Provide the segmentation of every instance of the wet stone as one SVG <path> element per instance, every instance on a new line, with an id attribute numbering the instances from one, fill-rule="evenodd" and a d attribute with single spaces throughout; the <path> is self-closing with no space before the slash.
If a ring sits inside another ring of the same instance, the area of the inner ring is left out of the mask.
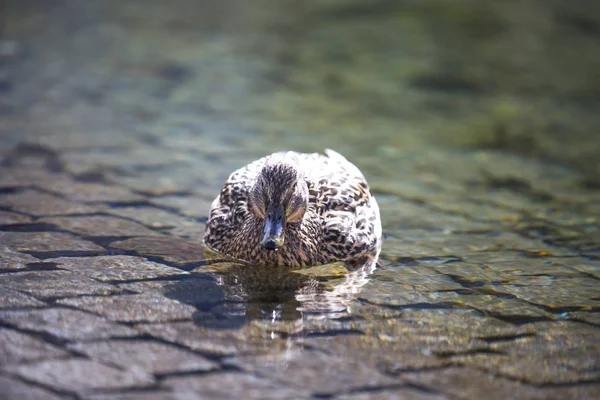
<path id="1" fill-rule="evenodd" d="M 169 234 L 176 236 L 181 237 L 202 242 L 205 231 L 205 224 L 192 221 L 185 221 L 178 225 L 174 228 L 168 231 Z"/>
<path id="2" fill-rule="evenodd" d="M 359 393 L 345 394 L 334 398 L 337 400 L 448 400 L 451 398 L 443 394 L 437 394 L 406 387 L 406 388 L 392 389 Z"/>
<path id="3" fill-rule="evenodd" d="M 127 256 L 97 256 L 95 257 L 65 257 L 50 259 L 46 259 L 45 262 L 52 263 L 57 263 L 59 268 L 79 272 L 100 281 L 121 281 L 147 279 L 189 274 L 187 272 L 147 260 L 141 257 Z"/>
<path id="4" fill-rule="evenodd" d="M 551 308 L 576 307 L 584 309 L 590 309 L 600 307 L 600 295 L 600 287 L 597 280 L 592 278 L 564 278 L 560 279 L 545 280 L 543 284 L 539 285 L 533 284 L 525 286 L 513 285 L 508 285 L 490 286 L 488 290 L 493 290 L 494 292 L 514 295 L 520 299 Z"/>
<path id="5" fill-rule="evenodd" d="M 88 203 L 130 203 L 144 201 L 144 197 L 133 193 L 127 188 L 120 186 L 94 183 L 74 182 L 44 182 L 37 185 L 50 192 L 58 194 L 73 201 Z"/>
<path id="6" fill-rule="evenodd" d="M 47 359 L 60 358 L 66 358 L 69 354 L 68 352 L 50 344 L 24 333 L 9 329 L 0 328 L 0 365 L 13 364 L 17 364 Z"/>
<path id="7" fill-rule="evenodd" d="M 394 230 L 421 229 L 433 232 L 442 232 L 446 233 L 463 232 L 478 232 L 491 231 L 495 228 L 491 223 L 487 222 L 474 221 L 463 216 L 439 213 L 434 211 L 429 207 L 400 201 L 395 197 L 390 207 L 390 212 L 386 214 L 386 204 L 382 204 L 380 200 L 391 201 L 377 194 L 378 201 L 382 214 L 387 216 L 382 221 L 384 230 Z"/>
<path id="8" fill-rule="evenodd" d="M 160 295 L 144 294 L 134 295 L 110 296 L 90 297 L 81 297 L 61 300 L 57 303 L 79 308 L 87 311 L 99 314 L 113 321 L 126 322 L 161 322 L 191 319 L 196 309 L 193 307 L 165 297 Z"/>
<path id="9" fill-rule="evenodd" d="M 166 170 L 136 172 L 134 175 L 110 174 L 109 177 L 110 181 L 120 184 L 148 196 L 163 196 L 174 195 L 184 192 L 190 192 L 194 187 L 199 178 L 198 174 L 193 174 L 189 171 L 195 171 L 188 166 L 171 166 Z"/>
<path id="10" fill-rule="evenodd" d="M 134 336 L 138 333 L 134 329 L 113 323 L 101 317 L 76 310 L 60 308 L 50 308 L 52 309 L 19 311 L 0 311 L 0 321 L 16 326 L 21 329 L 47 333 L 57 338 L 65 340 L 85 340 L 100 339 L 114 337 L 125 337 Z"/>
<path id="11" fill-rule="evenodd" d="M 134 251 L 141 256 L 158 257 L 167 263 L 177 266 L 181 266 L 190 263 L 197 263 L 205 261 L 205 257 L 203 245 L 200 241 L 193 242 L 178 238 L 172 237 L 145 237 L 141 238 L 134 238 L 111 243 L 109 248 L 128 251 Z"/>
<path id="12" fill-rule="evenodd" d="M 116 134 L 112 132 L 99 132 L 92 134 L 83 135 L 78 131 L 62 132 L 45 134 L 36 138 L 36 143 L 56 151 L 65 151 L 69 153 L 75 150 L 88 151 L 91 149 L 111 150 L 115 151 L 118 149 L 128 148 L 136 145 L 136 138 L 131 136 L 125 135 L 121 133 Z"/>
<path id="13" fill-rule="evenodd" d="M 156 236 L 161 234 L 149 229 L 142 225 L 135 222 L 119 218 L 106 216 L 85 216 L 80 217 L 57 217 L 40 219 L 40 222 L 56 225 L 59 229 L 90 237 L 103 237 L 101 236 L 114 237 L 143 236 Z"/>
<path id="14" fill-rule="evenodd" d="M 134 220 L 147 226 L 156 229 L 172 229 L 188 221 L 189 220 L 174 213 L 162 210 L 163 209 L 152 207 L 117 207 L 110 209 L 109 213 Z"/>
<path id="15" fill-rule="evenodd" d="M 153 169 L 157 170 L 178 165 L 185 164 L 186 159 L 177 159 L 176 154 L 165 152 L 161 147 L 153 146 L 145 146 L 137 142 L 134 147 L 108 152 L 104 151 L 70 152 L 63 155 L 62 159 L 65 163 L 66 169 L 71 172 L 77 174 L 85 173 L 89 171 L 93 171 L 99 168 L 115 170 L 129 176 L 136 173 L 141 169 Z M 115 135 L 106 134 L 107 139 Z M 93 135 L 79 135 L 83 138 Z M 183 158 L 187 155 L 182 154 Z M 103 131 L 100 135 L 104 135 Z"/>
<path id="16" fill-rule="evenodd" d="M 498 222 L 519 220 L 521 217 L 521 213 L 512 210 L 496 207 L 492 204 L 484 204 L 468 201 L 465 199 L 456 199 L 446 198 L 442 200 L 428 200 L 428 205 L 432 206 L 436 209 L 441 211 L 444 213 L 452 213 L 465 215 L 477 221 L 489 221 Z"/>
<path id="17" fill-rule="evenodd" d="M 459 301 L 460 297 L 458 293 L 450 291 L 448 292 L 425 292 L 413 289 L 412 286 L 401 284 L 397 282 L 381 281 L 376 285 L 366 285 L 358 295 L 358 298 L 369 302 L 369 303 L 388 306 L 403 306 L 429 304 L 434 305 L 441 305 L 446 304 L 450 305 L 455 302 Z"/>
<path id="18" fill-rule="evenodd" d="M 419 347 L 419 339 L 415 334 L 402 338 L 394 338 L 384 334 L 375 336 L 358 335 L 334 335 L 327 337 L 307 338 L 303 342 L 330 355 L 342 357 L 352 354 L 353 359 L 358 359 L 366 366 L 370 366 L 375 369 L 383 366 L 386 372 L 394 373 L 404 370 L 414 370 L 428 368 L 438 368 L 449 365 L 451 362 L 447 359 L 435 356 L 430 348 Z M 424 329 L 423 335 L 431 334 Z M 324 331 L 333 334 L 332 330 Z"/>
<path id="19" fill-rule="evenodd" d="M 73 399 L 69 396 L 60 396 L 49 391 L 33 385 L 29 383 L 25 383 L 17 379 L 3 376 L 0 376 L 0 388 L 2 388 L 2 396 L 3 400 L 50 400 Z"/>
<path id="20" fill-rule="evenodd" d="M 534 395 L 530 396 L 533 398 L 543 400 L 583 399 L 595 399 L 600 397 L 600 385 L 596 382 L 592 382 L 590 383 L 585 383 L 572 386 L 551 386 L 551 385 L 537 389 Z"/>
<path id="21" fill-rule="evenodd" d="M 30 272 L 22 272 L 0 275 L 0 285 L 34 295 L 41 298 L 52 298 L 85 295 L 106 295 L 121 292 L 121 290 L 114 286 L 98 282 L 80 273 L 68 271 L 32 271 Z"/>
<path id="22" fill-rule="evenodd" d="M 583 355 L 590 354 L 592 357 L 600 351 L 600 329 L 580 322 L 565 320 L 547 321 L 529 323 L 525 326 L 536 334 L 534 335 L 529 335 L 516 339 L 511 342 L 498 342 L 492 344 L 493 348 L 501 350 L 507 354 L 523 354 L 528 353 L 537 355 L 546 354 L 551 354 L 567 352 L 572 354 L 575 359 L 579 358 Z M 591 369 L 582 362 L 578 368 L 583 369 Z M 596 357 L 592 359 L 597 363 L 600 358 Z M 584 351 L 584 354 L 577 354 L 578 351 Z"/>
<path id="23" fill-rule="evenodd" d="M 0 188 L 38 187 L 49 182 L 56 184 L 60 183 L 65 184 L 73 183 L 72 179 L 63 174 L 49 172 L 44 170 L 32 169 L 24 169 L 0 168 Z"/>
<path id="24" fill-rule="evenodd" d="M 576 312 L 569 312 L 565 314 L 566 318 L 574 320 L 582 321 L 599 326 L 600 327 L 600 312 L 592 312 L 578 311 Z"/>
<path id="25" fill-rule="evenodd" d="M 4 211 L 0 211 L 0 226 L 14 225 L 27 224 L 32 222 L 32 218 L 26 215 L 20 214 Z"/>
<path id="26" fill-rule="evenodd" d="M 178 322 L 169 324 L 156 324 L 138 325 L 137 327 L 141 332 L 163 340 L 179 344 L 206 355 L 219 357 L 230 356 L 236 354 L 238 343 L 243 340 L 239 332 L 231 330 L 213 330 L 199 327 L 195 324 L 191 322 Z"/>
<path id="27" fill-rule="evenodd" d="M 52 216 L 63 215 L 90 214 L 99 212 L 103 209 L 99 207 L 94 207 L 68 200 L 55 195 L 43 193 L 33 190 L 28 190 L 19 193 L 0 196 L 0 206 L 4 206 L 16 211 L 36 216 Z"/>
<path id="28" fill-rule="evenodd" d="M 175 281 L 167 280 L 161 280 L 147 281 L 123 283 L 118 285 L 119 288 L 133 292 L 151 294 L 160 294 L 177 301 L 205 309 L 210 305 L 221 303 L 225 300 L 224 288 L 212 279 L 200 278 L 189 276 L 184 279 Z"/>
<path id="29" fill-rule="evenodd" d="M 497 314 L 506 317 L 518 316 L 521 317 L 552 317 L 552 314 L 545 312 L 543 309 L 522 301 L 514 299 L 510 299 L 488 295 L 469 295 L 467 296 L 461 296 L 457 304 L 476 309 L 485 313 Z"/>
<path id="30" fill-rule="evenodd" d="M 518 280 L 524 277 L 539 276 L 576 276 L 581 275 L 567 267 L 553 264 L 551 261 L 530 259 L 524 257 L 520 257 L 512 261 L 500 261 L 481 264 L 466 262 L 457 262 L 433 267 L 440 273 L 457 277 L 464 281 L 473 283 L 476 282 L 486 283 L 499 282 L 510 282 Z"/>
<path id="31" fill-rule="evenodd" d="M 101 389 L 137 388 L 151 385 L 155 382 L 152 376 L 137 370 L 127 369 L 119 369 L 88 360 L 82 359 L 71 359 L 69 360 L 59 360 L 45 361 L 19 366 L 4 368 L 9 372 L 31 381 L 59 390 L 77 393 Z"/>
<path id="32" fill-rule="evenodd" d="M 429 388 L 436 391 L 442 392 L 454 397 L 469 399 L 478 399 L 482 398 L 491 399 L 505 399 L 514 398 L 517 393 L 519 398 L 528 399 L 547 399 L 548 397 L 542 396 L 538 397 L 538 388 L 534 386 L 529 385 L 490 374 L 486 369 L 479 370 L 479 369 L 467 367 L 451 367 L 438 370 L 408 371 L 399 375 L 404 380 L 419 386 Z M 472 383 L 477 381 L 477 385 Z"/>
<path id="33" fill-rule="evenodd" d="M 21 292 L 3 287 L 0 287 L 0 309 L 18 308 L 39 307 L 44 306 L 45 303 Z"/>
<path id="34" fill-rule="evenodd" d="M 239 365 L 245 370 L 268 379 L 273 379 L 291 386 L 302 388 L 309 388 L 313 395 L 324 395 L 347 392 L 351 390 L 372 388 L 380 386 L 397 384 L 401 381 L 384 375 L 373 368 L 354 359 L 333 357 L 317 351 L 298 351 L 290 350 L 279 355 L 274 355 L 238 357 Z"/>
<path id="35" fill-rule="evenodd" d="M 272 381 L 251 375 L 238 372 L 224 372 L 217 374 L 210 374 L 198 376 L 182 377 L 175 377 L 164 380 L 163 385 L 172 389 L 174 394 L 183 398 L 197 396 L 208 399 L 216 399 L 235 398 L 253 400 L 264 400 L 305 399 L 310 398 L 308 389 L 305 387 L 299 389 L 286 387 Z"/>
<path id="36" fill-rule="evenodd" d="M 96 254 L 101 253 L 105 253 L 105 249 L 89 241 L 81 239 L 69 234 L 56 232 L 0 232 L 0 242 L 6 246 L 12 248 L 17 251 L 24 252 L 80 252 Z"/>
<path id="37" fill-rule="evenodd" d="M 600 260 L 598 260 L 594 262 L 591 261 L 587 263 L 583 264 L 573 265 L 570 267 L 582 273 L 593 275 L 595 278 L 600 279 Z"/>
<path id="38" fill-rule="evenodd" d="M 209 214 L 210 209 L 213 199 L 201 197 L 170 196 L 169 196 L 155 198 L 150 201 L 152 204 L 177 210 L 186 216 L 198 218 L 207 218 Z"/>
<path id="39" fill-rule="evenodd" d="M 488 340 L 496 340 L 500 338 L 512 338 L 516 336 L 531 334 L 535 329 L 528 326 L 521 327 L 493 318 L 481 316 L 478 312 L 470 310 L 450 309 L 405 309 L 399 318 L 386 320 L 363 329 L 367 336 L 385 335 L 383 337 L 396 342 L 395 346 L 402 346 L 407 349 L 423 351 L 427 354 L 447 355 L 453 353 L 462 353 L 477 350 L 485 350 L 489 348 Z"/>
<path id="40" fill-rule="evenodd" d="M 40 262 L 38 259 L 28 254 L 16 252 L 8 247 L 0 247 L 0 270 L 18 270 L 26 268 L 27 264 Z"/>
<path id="41" fill-rule="evenodd" d="M 393 263 L 390 265 L 386 265 L 382 268 L 376 270 L 373 275 L 374 279 L 386 281 L 394 281 L 402 285 L 410 286 L 414 290 L 430 292 L 458 290 L 463 289 L 462 285 L 454 281 L 446 275 L 441 274 L 430 268 L 420 267 L 404 267 Z"/>
<path id="42" fill-rule="evenodd" d="M 144 390 L 127 391 L 121 392 L 111 392 L 107 394 L 92 394 L 80 396 L 84 400 L 181 400 L 186 399 L 195 400 L 199 397 L 193 397 L 195 394 L 190 393 L 182 395 L 178 393 L 164 390 L 160 390 L 149 388 Z"/>
<path id="43" fill-rule="evenodd" d="M 67 346 L 71 349 L 85 354 L 94 360 L 104 363 L 118 365 L 124 368 L 137 367 L 149 373 L 162 375 L 181 372 L 204 371 L 219 369 L 219 364 L 191 352 L 183 350 L 171 345 L 144 340 L 111 340 L 113 341 L 87 342 L 74 344 Z"/>
<path id="44" fill-rule="evenodd" d="M 532 359 L 535 363 L 535 359 L 539 359 L 542 364 L 549 363 L 553 360 L 555 365 L 567 371 L 577 372 L 583 376 L 596 373 L 600 366 L 600 345 L 593 344 L 593 340 L 598 340 L 598 335 L 581 335 L 573 340 L 569 340 L 563 335 L 558 335 L 554 336 L 546 335 L 542 332 L 538 332 L 535 336 L 520 337 L 511 342 L 502 342 L 494 343 L 491 348 L 507 355 L 512 358 L 520 358 L 523 360 Z"/>
<path id="45" fill-rule="evenodd" d="M 555 256 L 571 256 L 577 254 L 573 251 L 568 249 L 555 247 L 545 244 L 540 240 L 529 239 L 513 233 L 474 233 L 438 234 L 434 235 L 430 232 L 404 231 L 399 239 L 392 236 L 386 240 L 384 248 L 386 253 L 400 254 L 406 257 L 444 256 L 469 255 L 475 253 L 482 253 L 491 254 L 503 251 L 519 251 L 523 253 L 544 251 Z"/>
<path id="46" fill-rule="evenodd" d="M 562 360 L 558 360 L 553 356 L 546 357 L 542 355 L 529 354 L 525 355 L 505 354 L 473 354 L 459 355 L 451 358 L 457 363 L 481 369 L 485 369 L 494 373 L 533 384 L 539 385 L 548 384 L 565 384 L 590 381 L 600 379 L 600 372 L 596 371 L 578 371 L 572 368 L 568 368 Z"/>

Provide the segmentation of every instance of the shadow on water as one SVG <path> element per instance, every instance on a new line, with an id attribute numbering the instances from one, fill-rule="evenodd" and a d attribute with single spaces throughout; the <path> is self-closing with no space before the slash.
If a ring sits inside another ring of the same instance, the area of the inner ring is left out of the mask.
<path id="1" fill-rule="evenodd" d="M 165 296 L 197 308 L 194 320 L 197 325 L 209 328 L 236 329 L 253 320 L 274 322 L 281 321 L 302 321 L 307 319 L 340 318 L 348 315 L 350 305 L 363 286 L 367 283 L 377 264 L 378 254 L 363 256 L 350 262 L 342 262 L 301 269 L 290 269 L 273 266 L 246 265 L 227 261 L 216 261 L 192 271 L 192 276 L 164 288 Z"/>

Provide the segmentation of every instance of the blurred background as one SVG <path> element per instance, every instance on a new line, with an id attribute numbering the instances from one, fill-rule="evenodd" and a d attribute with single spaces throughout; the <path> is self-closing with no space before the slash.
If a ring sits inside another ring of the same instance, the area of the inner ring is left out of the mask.
<path id="1" fill-rule="evenodd" d="M 600 3 L 593 0 L 570 2 L 555 0 L 495 1 L 489 0 L 250 0 L 128 0 L 83 1 L 73 0 L 1 0 L 0 5 L 0 132 L 4 149 L 25 141 L 67 151 L 77 148 L 79 156 L 65 154 L 67 169 L 75 174 L 101 170 L 106 158 L 96 155 L 109 147 L 126 158 L 167 158 L 170 165 L 212 153 L 245 151 L 244 160 L 275 150 L 288 149 L 314 151 L 331 146 L 349 157 L 416 157 L 435 148 L 497 151 L 572 166 L 582 172 L 586 187 L 600 187 L 600 107 Z M 170 150 L 157 154 L 143 149 L 150 144 Z"/>

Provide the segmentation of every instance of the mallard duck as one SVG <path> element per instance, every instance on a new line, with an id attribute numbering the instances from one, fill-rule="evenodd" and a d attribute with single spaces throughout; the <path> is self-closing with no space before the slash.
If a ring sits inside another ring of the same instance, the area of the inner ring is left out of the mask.
<path id="1" fill-rule="evenodd" d="M 206 227 L 204 242 L 212 251 L 246 263 L 284 266 L 289 267 L 303 267 L 353 259 L 361 255 L 377 251 L 381 243 L 381 223 L 378 204 L 370 192 L 367 182 L 358 168 L 337 152 L 327 149 L 324 154 L 315 153 L 279 152 L 257 160 L 231 174 L 217 198 L 213 201 Z"/>

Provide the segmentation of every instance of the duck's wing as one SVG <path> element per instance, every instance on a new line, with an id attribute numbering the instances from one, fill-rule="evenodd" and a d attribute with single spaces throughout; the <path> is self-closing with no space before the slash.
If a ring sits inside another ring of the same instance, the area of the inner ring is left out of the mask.
<path id="1" fill-rule="evenodd" d="M 316 213 L 320 215 L 323 221 L 323 250 L 339 259 L 349 258 L 373 249 L 381 236 L 381 225 L 378 206 L 361 171 L 340 154 L 332 150 L 327 149 L 324 155 L 306 155 L 315 157 L 311 161 L 311 181 L 309 185 L 309 197 Z"/>

